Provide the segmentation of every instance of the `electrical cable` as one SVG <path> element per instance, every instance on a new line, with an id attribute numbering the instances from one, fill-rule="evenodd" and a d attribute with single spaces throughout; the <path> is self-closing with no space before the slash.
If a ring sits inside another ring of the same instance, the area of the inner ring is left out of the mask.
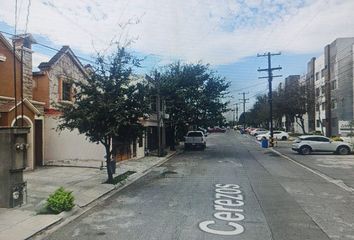
<path id="1" fill-rule="evenodd" d="M 25 32 L 24 33 L 26 34 L 28 29 L 29 17 L 30 14 L 31 0 L 28 0 L 27 12 L 26 21 L 25 28 Z"/>

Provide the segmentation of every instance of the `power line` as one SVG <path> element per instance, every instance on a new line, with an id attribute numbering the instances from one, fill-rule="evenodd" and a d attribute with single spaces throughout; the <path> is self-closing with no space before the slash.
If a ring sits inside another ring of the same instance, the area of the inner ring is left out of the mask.
<path id="1" fill-rule="evenodd" d="M 28 0 L 27 13 L 26 19 L 25 30 L 25 35 L 27 32 L 29 19 L 30 11 L 31 4 L 31 0 Z"/>
<path id="2" fill-rule="evenodd" d="M 48 45 L 37 42 L 36 44 L 38 45 L 54 51 L 56 52 L 60 52 L 60 49 L 59 49 L 49 46 Z M 93 64 L 97 63 L 96 62 L 92 60 L 79 56 L 75 54 L 75 55 L 77 58 L 87 62 L 89 62 Z M 18 36 L 15 34 L 13 34 L 0 30 L 1 33 L 14 37 Z"/>

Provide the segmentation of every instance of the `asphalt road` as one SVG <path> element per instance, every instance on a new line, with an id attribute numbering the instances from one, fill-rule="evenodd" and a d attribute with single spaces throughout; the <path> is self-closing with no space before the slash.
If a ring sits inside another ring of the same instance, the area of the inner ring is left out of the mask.
<path id="1" fill-rule="evenodd" d="M 318 240 L 335 239 L 354 239 L 354 199 L 351 193 L 301 165 L 284 158 L 267 149 L 263 149 L 251 138 L 231 131 L 224 134 L 212 134 L 208 136 L 206 151 L 188 151 L 176 156 L 161 166 L 155 168 L 148 174 L 79 218 L 51 235 L 48 239 L 119 239 L 123 240 L 146 239 L 158 239 L 162 240 L 177 239 L 224 239 L 265 240 L 269 239 L 294 240 L 314 239 Z"/>

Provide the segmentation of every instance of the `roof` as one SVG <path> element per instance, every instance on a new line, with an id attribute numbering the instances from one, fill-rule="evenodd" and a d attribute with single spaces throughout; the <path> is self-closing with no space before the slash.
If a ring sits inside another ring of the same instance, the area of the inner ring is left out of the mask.
<path id="1" fill-rule="evenodd" d="M 33 112 L 38 115 L 41 115 L 41 112 L 27 99 L 25 99 L 22 101 L 17 102 L 17 107 L 19 107 L 20 106 L 22 102 Z M 10 112 L 15 109 L 15 104 L 14 102 L 11 102 L 7 103 L 0 105 L 0 112 Z"/>
<path id="2" fill-rule="evenodd" d="M 70 48 L 69 46 L 65 45 L 47 62 L 44 62 L 40 63 L 38 67 L 41 71 L 46 70 L 50 68 L 54 65 L 65 55 L 69 56 L 70 58 L 79 69 L 84 75 L 88 75 L 87 74 L 83 65 L 82 64 Z"/>
<path id="3" fill-rule="evenodd" d="M 320 135 L 302 135 L 300 136 L 299 137 L 299 138 L 303 138 L 314 137 L 325 137 L 326 139 L 326 136 Z"/>
<path id="4" fill-rule="evenodd" d="M 0 33 L 0 41 L 4 43 L 4 44 L 8 49 L 12 54 L 13 52 L 13 47 L 11 43 L 5 38 L 3 34 Z M 21 59 L 19 54 L 17 52 L 15 55 L 18 60 L 20 61 L 20 59 Z"/>

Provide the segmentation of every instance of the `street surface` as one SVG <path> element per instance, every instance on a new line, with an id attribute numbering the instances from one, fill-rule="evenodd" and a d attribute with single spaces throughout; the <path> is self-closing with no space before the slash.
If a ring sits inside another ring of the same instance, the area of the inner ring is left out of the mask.
<path id="1" fill-rule="evenodd" d="M 151 172 L 79 218 L 52 234 L 48 239 L 115 239 L 119 240 L 150 239 L 168 240 L 173 239 L 189 240 L 198 239 L 283 240 L 299 240 L 354 239 L 354 200 L 351 188 L 354 178 L 352 169 L 354 162 L 353 156 L 341 156 L 339 162 L 346 162 L 345 167 L 338 167 L 334 162 L 337 156 L 329 155 L 299 156 L 288 149 L 289 143 L 280 143 L 276 149 L 295 160 L 295 162 L 280 156 L 269 149 L 261 149 L 253 137 L 238 134 L 232 130 L 226 133 L 210 134 L 207 138 L 207 147 L 205 151 L 188 151 L 178 155 L 159 167 L 154 168 Z M 304 161 L 308 166 L 302 166 Z"/>

